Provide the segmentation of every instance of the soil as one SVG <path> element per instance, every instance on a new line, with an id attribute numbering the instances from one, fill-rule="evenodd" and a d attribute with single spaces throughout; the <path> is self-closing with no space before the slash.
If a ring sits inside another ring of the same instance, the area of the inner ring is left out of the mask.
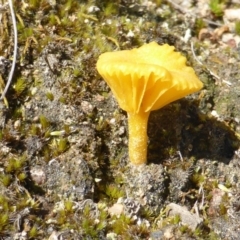
<path id="1" fill-rule="evenodd" d="M 236 240 L 240 238 L 240 114 L 239 110 L 240 100 L 240 13 L 240 2 L 232 0 L 131 0 L 103 1 L 71 0 L 14 1 L 18 32 L 18 58 L 10 88 L 0 106 L 0 239 L 8 240 L 43 239 L 120 239 L 227 239 Z M 202 90 L 151 113 L 148 128 L 148 161 L 146 165 L 135 167 L 128 160 L 128 137 L 127 114 L 121 110 L 109 88 L 96 69 L 96 61 L 101 53 L 135 48 L 152 41 L 172 45 L 187 58 L 187 64 L 193 67 L 197 75 L 204 85 Z M 12 63 L 13 47 L 13 27 L 7 1 L 3 0 L 0 4 L 0 90 L 4 89 Z"/>

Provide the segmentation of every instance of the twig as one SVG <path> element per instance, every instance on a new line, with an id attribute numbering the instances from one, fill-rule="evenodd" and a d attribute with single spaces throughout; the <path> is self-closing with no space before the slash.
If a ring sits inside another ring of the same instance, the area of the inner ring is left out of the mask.
<path id="1" fill-rule="evenodd" d="M 4 99 L 10 85 L 12 80 L 16 64 L 17 56 L 17 49 L 18 45 L 17 34 L 17 29 L 16 20 L 13 7 L 12 0 L 8 0 L 10 10 L 11 14 L 12 21 L 14 34 L 14 46 L 13 59 L 11 69 L 8 78 L 7 83 L 1 97 L 1 99 Z"/>
<path id="2" fill-rule="evenodd" d="M 196 18 L 197 18 L 196 14 L 193 13 L 189 11 L 187 11 L 182 7 L 173 1 L 171 0 L 167 0 L 168 2 L 174 6 L 177 10 L 181 11 L 181 12 L 186 14 L 186 13 L 191 15 L 195 17 Z M 202 18 L 203 21 L 209 24 L 210 24 L 220 27 L 223 25 L 206 19 L 204 18 Z"/>
<path id="3" fill-rule="evenodd" d="M 208 68 L 206 66 L 206 68 L 211 75 L 216 79 L 218 80 L 216 81 L 221 81 L 225 83 L 229 86 L 233 85 L 232 84 L 232 83 L 223 79 L 222 81 L 219 76 L 214 73 Z M 193 42 L 191 42 L 191 50 L 194 58 L 200 65 L 204 66 L 202 62 L 198 59 L 195 53 L 193 46 Z"/>
<path id="4" fill-rule="evenodd" d="M 194 58 L 200 65 L 204 65 L 203 64 L 197 57 L 194 50 L 193 46 L 193 42 L 191 42 L 191 50 Z"/>
<path id="5" fill-rule="evenodd" d="M 181 152 L 179 151 L 177 151 L 177 153 L 179 156 L 181 161 L 183 162 L 183 158 Z"/>

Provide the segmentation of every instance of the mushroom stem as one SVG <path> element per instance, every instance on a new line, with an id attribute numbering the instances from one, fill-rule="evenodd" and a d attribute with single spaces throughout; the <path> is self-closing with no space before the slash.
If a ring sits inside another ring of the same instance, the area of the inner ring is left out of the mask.
<path id="1" fill-rule="evenodd" d="M 148 120 L 150 112 L 141 112 L 137 113 L 128 113 L 128 117 L 129 137 L 129 158 L 131 162 L 135 165 L 139 165 L 143 164 L 147 162 L 147 139 L 148 141 L 147 132 L 147 128 Z"/>

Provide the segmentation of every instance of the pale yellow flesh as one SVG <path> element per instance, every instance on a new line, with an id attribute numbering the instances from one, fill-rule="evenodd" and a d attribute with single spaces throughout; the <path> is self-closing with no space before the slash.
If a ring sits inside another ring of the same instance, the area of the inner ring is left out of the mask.
<path id="1" fill-rule="evenodd" d="M 148 120 L 150 112 L 140 112 L 138 113 L 128 113 L 128 117 L 129 137 L 129 156 L 130 162 L 134 164 L 135 165 L 139 165 L 143 164 L 147 162 L 147 143 L 148 139 L 147 134 L 147 130 Z"/>

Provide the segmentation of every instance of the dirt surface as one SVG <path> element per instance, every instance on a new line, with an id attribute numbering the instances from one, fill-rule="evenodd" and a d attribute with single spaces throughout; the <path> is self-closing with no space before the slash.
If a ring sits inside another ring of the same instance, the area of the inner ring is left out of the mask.
<path id="1" fill-rule="evenodd" d="M 240 108 L 240 2 L 235 0 L 168 0 L 131 0 L 103 1 L 45 0 L 14 1 L 18 32 L 18 58 L 13 81 L 5 99 L 0 104 L 0 239 L 8 240 L 43 239 L 49 240 L 64 239 L 150 239 L 154 240 L 163 239 L 240 239 Z M 148 127 L 148 164 L 140 167 L 133 166 L 129 163 L 127 146 L 128 138 L 127 115 L 118 105 L 107 85 L 96 71 L 96 61 L 101 53 L 138 47 L 152 41 L 172 45 L 187 58 L 188 64 L 194 68 L 204 87 L 201 91 L 171 104 L 151 114 Z M 0 1 L 0 89 L 4 89 L 12 62 L 13 46 L 12 23 L 7 1 Z"/>

